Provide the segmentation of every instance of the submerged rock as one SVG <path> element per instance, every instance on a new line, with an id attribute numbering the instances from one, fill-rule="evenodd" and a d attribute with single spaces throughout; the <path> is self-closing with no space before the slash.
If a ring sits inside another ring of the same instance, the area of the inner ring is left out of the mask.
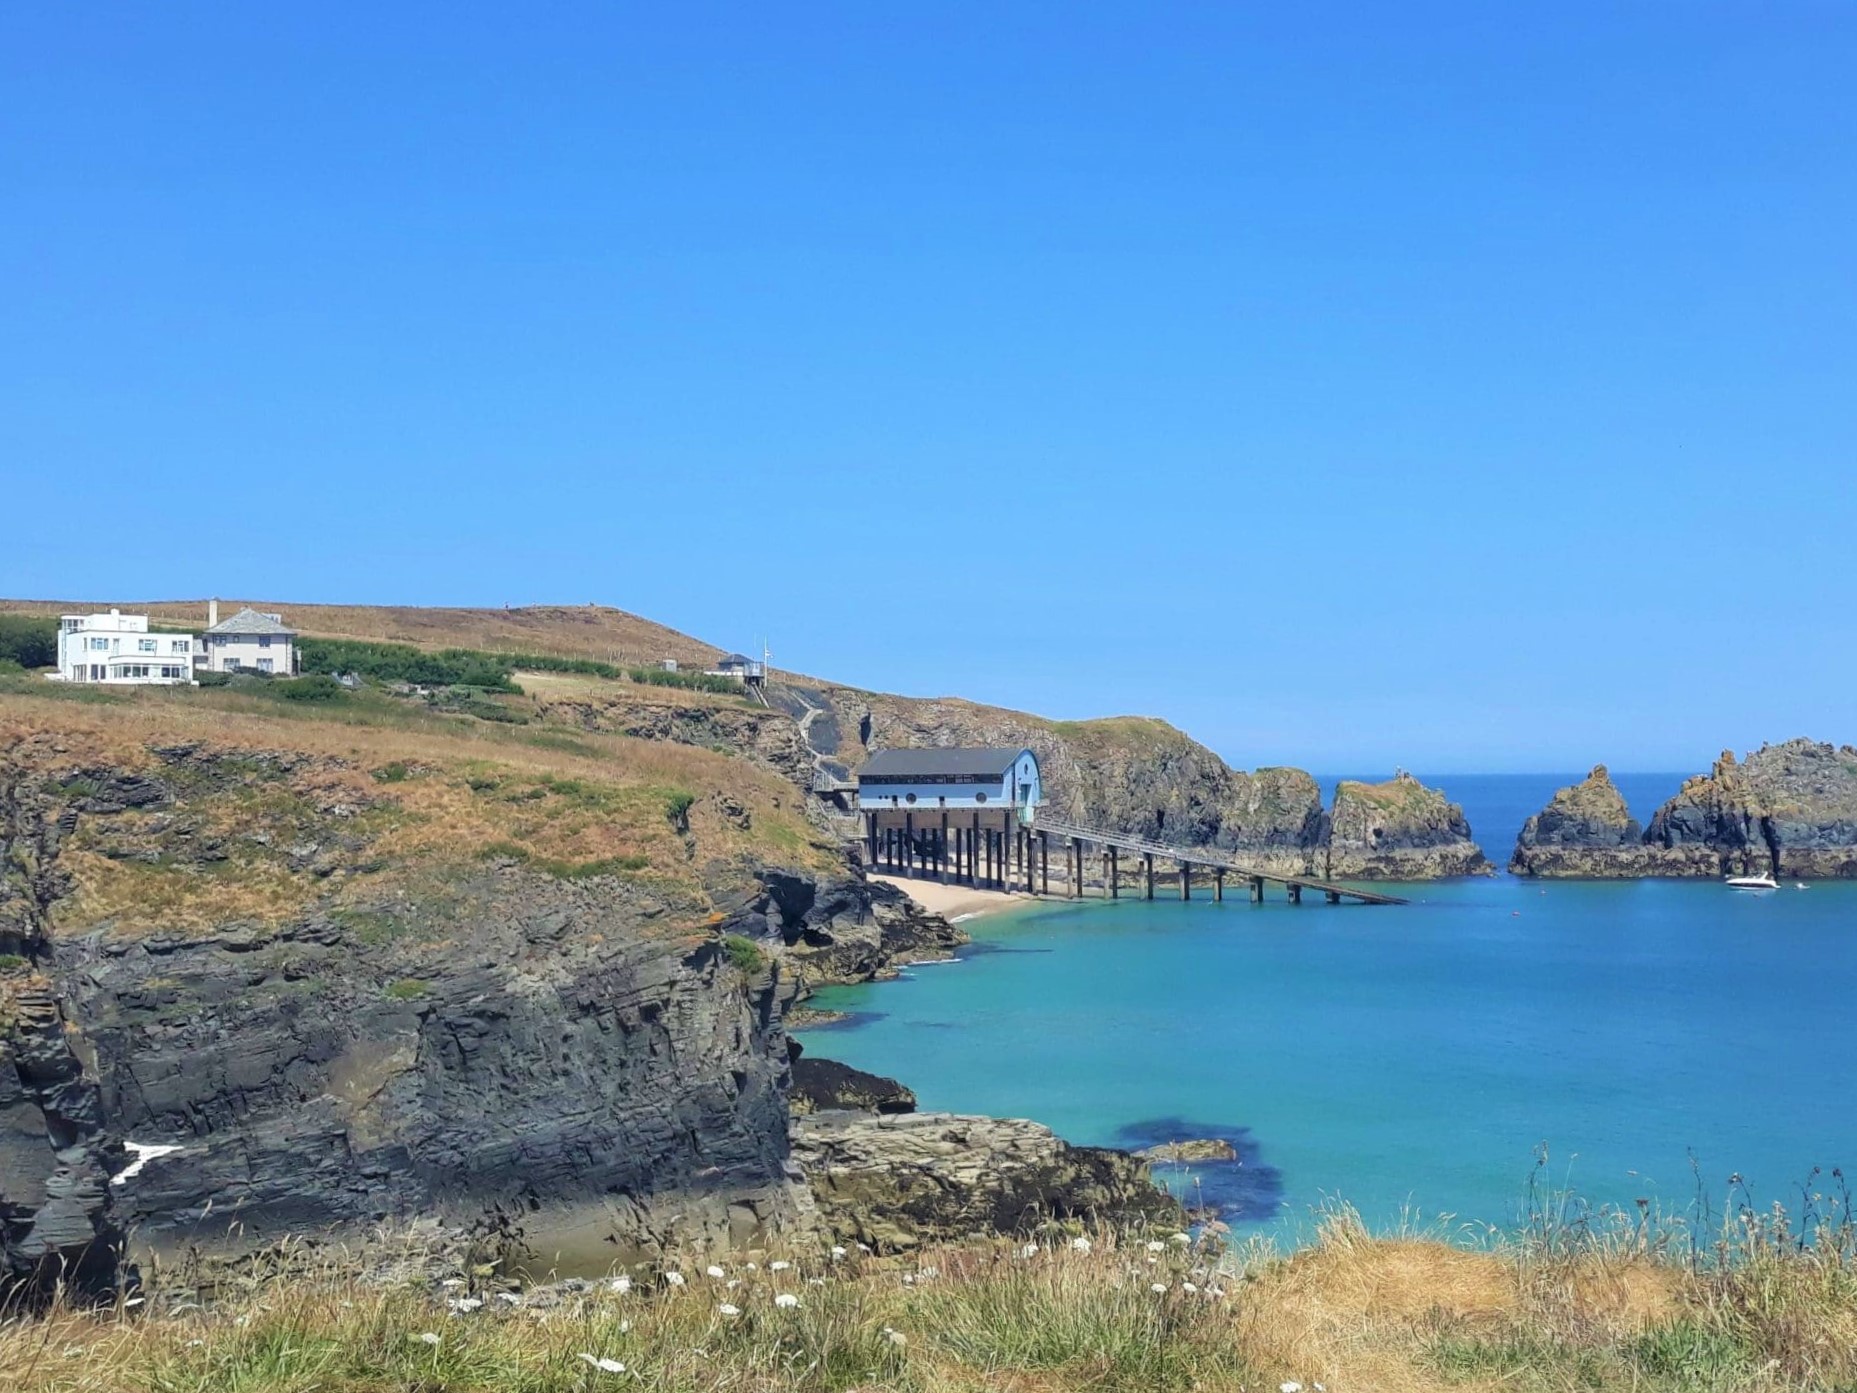
<path id="1" fill-rule="evenodd" d="M 1048 1221 L 1073 1219 L 1116 1225 L 1140 1223 L 1183 1225 L 1184 1213 L 1177 1201 L 1152 1183 L 1145 1163 L 1122 1151 L 1069 1145 L 1045 1127 L 1029 1121 L 935 1113 L 882 1116 L 844 1112 L 821 1112 L 795 1120 L 792 1153 L 808 1179 L 821 1220 L 840 1238 L 890 1253 L 972 1234 L 1027 1234 Z"/>
<path id="2" fill-rule="evenodd" d="M 1238 1159 L 1238 1150 L 1230 1141 L 1219 1138 L 1204 1138 L 1162 1143 L 1133 1152 L 1137 1158 L 1155 1163 L 1186 1163 L 1212 1161 L 1229 1161 Z"/>
<path id="3" fill-rule="evenodd" d="M 1462 808 L 1402 770 L 1391 780 L 1376 784 L 1343 780 L 1335 791 L 1325 871 L 1330 878 L 1417 880 L 1490 873 L 1494 870 L 1474 840 Z"/>

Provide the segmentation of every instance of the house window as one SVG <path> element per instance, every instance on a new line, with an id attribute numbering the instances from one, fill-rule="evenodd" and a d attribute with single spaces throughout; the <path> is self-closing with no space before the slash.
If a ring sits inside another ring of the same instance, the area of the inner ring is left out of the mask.
<path id="1" fill-rule="evenodd" d="M 190 651 L 190 641 L 185 639 L 178 639 L 171 642 L 171 652 L 177 654 L 184 654 Z"/>
<path id="2" fill-rule="evenodd" d="M 183 669 L 177 666 L 165 665 L 160 668 L 161 678 L 177 680 L 184 676 Z"/>
<path id="3" fill-rule="evenodd" d="M 137 641 L 137 649 L 142 652 L 155 653 L 158 649 L 158 641 L 154 639 L 141 639 Z"/>
<path id="4" fill-rule="evenodd" d="M 101 637 L 92 637 L 89 641 L 89 646 L 92 651 L 108 651 L 108 639 Z"/>
<path id="5" fill-rule="evenodd" d="M 103 681 L 106 677 L 106 668 L 102 665 L 97 665 L 93 664 L 90 668 L 90 680 L 95 681 Z"/>
<path id="6" fill-rule="evenodd" d="M 261 635 L 258 640 L 259 646 L 267 648 L 270 646 L 271 638 L 267 635 Z"/>
<path id="7" fill-rule="evenodd" d="M 261 658 L 257 660 L 257 664 L 259 671 L 266 673 L 272 672 L 273 668 L 273 664 L 271 658 Z"/>

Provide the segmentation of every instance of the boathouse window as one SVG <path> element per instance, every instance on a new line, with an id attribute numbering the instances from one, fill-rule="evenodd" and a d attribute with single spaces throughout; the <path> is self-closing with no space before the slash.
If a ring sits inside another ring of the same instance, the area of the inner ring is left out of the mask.
<path id="1" fill-rule="evenodd" d="M 905 795 L 905 801 L 910 804 L 914 804 L 917 800 L 917 795 L 912 792 Z"/>
<path id="2" fill-rule="evenodd" d="M 976 802 L 983 803 L 987 801 L 988 797 L 986 791 L 978 791 L 975 795 Z"/>

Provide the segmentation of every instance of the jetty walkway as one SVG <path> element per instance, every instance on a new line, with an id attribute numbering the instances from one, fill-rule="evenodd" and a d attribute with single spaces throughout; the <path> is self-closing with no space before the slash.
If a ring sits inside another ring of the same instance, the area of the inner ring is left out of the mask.
<path id="1" fill-rule="evenodd" d="M 1037 838 L 1043 892 L 1049 894 L 1049 847 L 1052 837 L 1064 840 L 1070 896 L 1082 897 L 1087 846 L 1097 847 L 1103 859 L 1103 883 L 1108 898 L 1119 898 L 1120 856 L 1125 853 L 1139 858 L 1141 892 L 1146 899 L 1154 899 L 1154 863 L 1157 857 L 1178 867 L 1180 897 L 1186 901 L 1192 895 L 1192 871 L 1197 868 L 1212 873 L 1214 900 L 1223 900 L 1225 879 L 1229 876 L 1247 884 L 1252 902 L 1262 902 L 1267 884 L 1283 885 L 1289 901 L 1300 905 L 1304 890 L 1319 891 L 1331 905 L 1347 900 L 1365 904 L 1400 905 L 1408 901 L 1383 893 L 1309 878 L 1258 872 L 1210 849 L 1175 846 L 1124 833 L 1105 832 L 1041 816 L 1032 835 Z"/>

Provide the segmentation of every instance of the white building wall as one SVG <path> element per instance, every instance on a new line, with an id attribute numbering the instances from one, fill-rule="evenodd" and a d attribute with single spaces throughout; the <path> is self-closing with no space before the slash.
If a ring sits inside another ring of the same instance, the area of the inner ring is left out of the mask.
<path id="1" fill-rule="evenodd" d="M 293 637 L 288 635 L 205 634 L 205 666 L 216 673 L 245 668 L 287 677 L 295 672 Z"/>
<path id="2" fill-rule="evenodd" d="M 1036 759 L 1028 753 L 1021 756 L 1012 770 L 995 784 L 963 783 L 879 784 L 860 788 L 858 802 L 861 810 L 893 810 L 994 809 L 1029 804 L 1035 808 L 1043 799 Z M 1020 791 L 1029 788 L 1029 797 Z"/>
<path id="3" fill-rule="evenodd" d="M 61 617 L 58 641 L 58 675 L 62 680 L 118 684 L 172 684 L 192 681 L 194 641 L 192 634 L 149 633 L 147 616 L 110 613 Z"/>

